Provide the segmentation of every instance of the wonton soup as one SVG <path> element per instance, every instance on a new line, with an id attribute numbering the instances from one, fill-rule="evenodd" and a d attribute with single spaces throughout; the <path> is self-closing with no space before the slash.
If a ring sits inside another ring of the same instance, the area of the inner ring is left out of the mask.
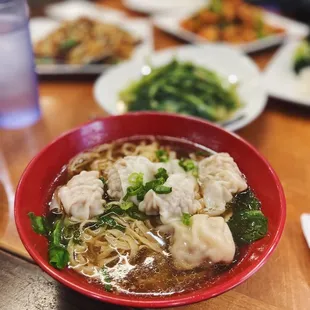
<path id="1" fill-rule="evenodd" d="M 48 205 L 46 216 L 39 216 L 29 213 L 34 231 L 47 237 L 49 241 L 49 263 L 57 269 L 70 268 L 100 285 L 107 291 L 117 293 L 154 296 L 167 295 L 195 290 L 212 284 L 217 275 L 228 270 L 241 258 L 239 254 L 243 247 L 265 236 L 267 232 L 267 220 L 261 211 L 261 204 L 247 184 L 246 178 L 239 169 L 233 158 L 228 153 L 216 153 L 210 150 L 183 140 L 160 137 L 136 137 L 107 144 L 103 144 L 79 154 L 72 159 L 56 179 Z"/>

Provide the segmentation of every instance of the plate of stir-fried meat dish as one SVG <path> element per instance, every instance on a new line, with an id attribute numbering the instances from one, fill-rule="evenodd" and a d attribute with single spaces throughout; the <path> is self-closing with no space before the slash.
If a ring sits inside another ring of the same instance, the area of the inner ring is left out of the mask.
<path id="1" fill-rule="evenodd" d="M 143 57 L 149 54 L 152 49 L 152 43 L 151 30 L 148 22 L 142 19 L 132 20 L 126 20 L 121 24 L 101 21 L 85 17 L 81 17 L 76 19 L 58 22 L 44 18 L 38 18 L 31 20 L 30 25 L 34 51 L 38 73 L 45 74 L 100 73 L 106 68 L 114 64 L 136 57 Z"/>
<path id="2" fill-rule="evenodd" d="M 205 6 L 200 9 L 193 12 L 188 12 L 182 11 L 172 15 L 161 14 L 154 17 L 154 24 L 161 29 L 176 36 L 193 43 L 208 42 L 214 42 L 232 45 L 246 52 L 252 52 L 266 48 L 280 43 L 288 36 L 304 37 L 309 32 L 305 25 L 277 15 L 261 8 L 247 3 L 242 0 L 212 0 Z"/>

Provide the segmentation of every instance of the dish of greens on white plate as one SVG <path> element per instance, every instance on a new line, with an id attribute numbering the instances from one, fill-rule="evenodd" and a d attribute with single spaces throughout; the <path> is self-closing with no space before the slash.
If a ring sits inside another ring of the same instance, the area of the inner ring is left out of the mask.
<path id="1" fill-rule="evenodd" d="M 101 107 L 111 114 L 120 114 L 132 111 L 150 110 L 176 113 L 201 117 L 231 130 L 236 130 L 246 125 L 255 119 L 264 109 L 266 102 L 266 95 L 258 68 L 249 58 L 234 50 L 221 45 L 207 45 L 203 46 L 185 46 L 154 53 L 145 59 L 130 61 L 116 66 L 105 74 L 99 77 L 94 86 L 94 96 Z"/>
<path id="2" fill-rule="evenodd" d="M 291 41 L 286 44 L 277 52 L 264 72 L 264 82 L 268 91 L 268 93 L 274 97 L 294 103 L 303 105 L 310 106 L 310 38 L 308 37 L 300 41 Z"/>

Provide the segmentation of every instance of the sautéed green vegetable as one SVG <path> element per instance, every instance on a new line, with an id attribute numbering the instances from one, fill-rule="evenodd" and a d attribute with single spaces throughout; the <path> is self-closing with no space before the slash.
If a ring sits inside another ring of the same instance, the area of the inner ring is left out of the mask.
<path id="1" fill-rule="evenodd" d="M 212 121 L 219 121 L 227 119 L 233 112 L 241 106 L 240 101 L 236 92 L 236 86 L 224 82 L 215 72 L 196 65 L 190 62 L 181 62 L 174 60 L 163 66 L 152 69 L 151 73 L 132 83 L 119 94 L 120 99 L 126 104 L 129 111 L 144 110 L 151 110 L 172 112 L 197 116 L 205 118 Z"/>

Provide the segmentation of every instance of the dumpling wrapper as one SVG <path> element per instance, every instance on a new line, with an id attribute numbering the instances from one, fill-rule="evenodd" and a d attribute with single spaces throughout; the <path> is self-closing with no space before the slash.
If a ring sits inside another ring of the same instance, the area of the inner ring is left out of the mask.
<path id="1" fill-rule="evenodd" d="M 191 222 L 190 226 L 186 226 L 180 221 L 173 222 L 169 225 L 173 230 L 173 234 L 171 240 L 170 252 L 172 256 L 175 267 L 180 270 L 190 270 L 200 266 L 205 263 L 226 263 L 228 264 L 232 262 L 235 254 L 235 244 L 230 230 L 227 224 L 222 217 L 210 217 L 205 214 L 196 214 L 191 217 Z"/>
<path id="2" fill-rule="evenodd" d="M 103 205 L 105 202 L 103 198 L 103 184 L 99 177 L 99 171 L 82 171 L 81 173 L 72 177 L 70 181 L 66 185 L 61 187 L 58 192 L 58 196 L 64 208 L 65 213 L 73 218 L 77 220 L 87 220 L 104 212 Z"/>
<path id="3" fill-rule="evenodd" d="M 168 174 L 176 173 L 180 173 L 187 174 L 178 164 L 179 160 L 173 159 L 166 163 L 154 163 L 150 161 L 150 160 L 143 156 L 126 156 L 123 158 L 118 160 L 112 167 L 108 172 L 108 178 L 107 182 L 108 186 L 108 194 L 112 197 L 117 199 L 121 199 L 126 193 L 129 186 L 129 176 L 133 173 L 143 173 L 143 182 L 144 184 L 154 179 L 154 176 L 157 172 L 159 168 L 165 168 Z M 137 201 L 133 198 L 133 202 L 137 203 Z"/>
<path id="4" fill-rule="evenodd" d="M 117 199 L 121 199 L 126 193 L 129 186 L 129 176 L 133 173 L 143 173 L 143 182 L 145 183 L 151 181 L 154 177 L 154 164 L 150 160 L 143 156 L 126 156 L 115 163 L 108 173 L 108 178 L 107 182 L 108 186 L 108 194 L 112 197 Z M 134 202 L 137 203 L 136 199 Z"/>
<path id="5" fill-rule="evenodd" d="M 143 201 L 139 203 L 136 197 L 130 197 L 130 200 L 139 206 L 139 210 L 149 215 L 160 215 L 163 223 L 167 223 L 172 220 L 180 218 L 184 212 L 192 214 L 202 207 L 195 197 L 195 190 L 198 185 L 197 181 L 190 173 L 186 173 L 183 168 L 179 166 L 179 161 L 173 158 L 166 163 L 154 163 L 145 157 L 141 156 L 126 156 L 115 163 L 108 173 L 108 193 L 112 198 L 120 199 L 126 194 L 128 186 L 130 186 L 128 179 L 131 173 L 143 173 L 143 183 L 153 180 L 159 168 L 165 168 L 169 176 L 164 185 L 172 188 L 172 192 L 167 194 L 157 194 L 152 190 L 148 191 L 145 196 Z"/>
<path id="6" fill-rule="evenodd" d="M 229 154 L 225 153 L 218 153 L 202 160 L 199 164 L 199 179 L 203 193 L 203 197 L 205 205 L 205 209 L 208 214 L 212 216 L 216 216 L 222 214 L 225 210 L 226 203 L 232 200 L 234 194 L 243 191 L 247 188 L 247 184 L 237 165 Z"/>
<path id="7" fill-rule="evenodd" d="M 159 214 L 163 224 L 166 224 L 170 222 L 181 218 L 182 214 L 185 213 L 193 214 L 197 212 L 201 207 L 199 201 L 195 199 L 195 192 L 198 185 L 196 179 L 192 176 L 188 175 L 184 173 L 175 173 L 170 175 L 164 185 L 168 187 L 172 187 L 172 192 L 167 194 L 157 194 L 152 190 L 148 191 L 143 200 L 139 205 L 139 210 L 149 215 L 155 215 Z"/>

